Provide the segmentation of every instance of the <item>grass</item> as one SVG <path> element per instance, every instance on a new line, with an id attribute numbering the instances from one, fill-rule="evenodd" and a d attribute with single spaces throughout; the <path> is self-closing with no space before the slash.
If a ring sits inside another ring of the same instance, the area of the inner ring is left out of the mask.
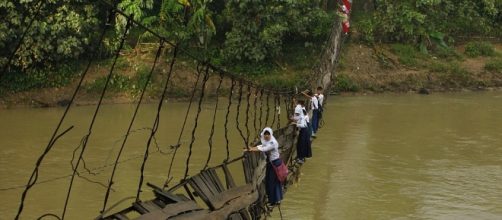
<path id="1" fill-rule="evenodd" d="M 116 73 L 111 76 L 108 86 L 108 91 L 115 92 L 128 92 L 134 95 L 139 94 L 142 90 L 144 86 L 148 81 L 149 71 L 148 67 L 144 66 L 140 66 L 137 71 L 135 75 L 132 77 Z M 105 85 L 107 80 L 107 76 L 103 76 L 96 79 L 92 82 L 84 86 L 88 92 L 95 93 L 101 92 Z M 151 82 L 147 88 L 147 89 L 152 87 Z"/>
<path id="2" fill-rule="evenodd" d="M 450 61 L 458 61 L 463 60 L 463 56 L 454 49 L 449 47 L 438 47 L 433 50 L 433 54 L 439 58 L 444 59 Z"/>
<path id="3" fill-rule="evenodd" d="M 409 45 L 399 44 L 392 44 L 391 46 L 391 50 L 394 54 L 398 56 L 398 59 L 400 63 L 406 66 L 411 67 L 419 67 L 420 62 L 420 58 L 421 59 L 425 58 L 425 55 L 421 53 L 414 47 Z"/>
<path id="4" fill-rule="evenodd" d="M 493 45 L 489 42 L 481 41 L 476 41 L 472 42 L 469 42 L 465 47 L 465 54 L 470 57 L 487 56 L 491 57 L 496 55 L 496 52 Z"/>
<path id="5" fill-rule="evenodd" d="M 360 89 L 359 85 L 356 84 L 349 76 L 344 74 L 340 74 L 339 76 L 338 74 L 335 80 L 335 84 L 334 88 L 336 92 L 358 92 Z"/>
<path id="6" fill-rule="evenodd" d="M 437 62 L 433 62 L 430 66 L 431 72 L 437 73 L 441 81 L 445 84 L 454 87 L 470 86 L 474 83 L 474 79 L 472 74 L 463 68 L 462 68 L 460 64 L 456 62 L 444 63 Z"/>
<path id="7" fill-rule="evenodd" d="M 277 89 L 281 89 L 292 88 L 298 85 L 304 85 L 304 80 L 308 77 L 302 77 L 302 72 L 297 72 L 279 73 L 274 73 L 269 74 L 261 76 L 257 79 L 262 86 Z"/>
<path id="8" fill-rule="evenodd" d="M 490 72 L 501 74 L 502 74 L 502 58 L 498 57 L 500 58 L 495 58 L 490 60 L 486 63 L 484 69 Z"/>

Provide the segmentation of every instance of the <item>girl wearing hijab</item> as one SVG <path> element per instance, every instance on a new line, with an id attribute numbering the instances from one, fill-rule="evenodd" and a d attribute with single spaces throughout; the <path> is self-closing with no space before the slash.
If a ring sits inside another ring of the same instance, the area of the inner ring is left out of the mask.
<path id="1" fill-rule="evenodd" d="M 302 165 L 305 161 L 305 158 L 310 158 L 312 155 L 311 145 L 310 138 L 310 130 L 308 124 L 308 117 L 307 113 L 305 109 L 303 100 L 297 101 L 301 107 L 295 110 L 295 114 L 292 119 L 296 125 L 299 130 L 299 133 L 297 143 L 297 162 Z"/>
<path id="2" fill-rule="evenodd" d="M 277 166 L 281 165 L 282 161 L 280 158 L 279 149 L 279 145 L 277 141 L 273 135 L 272 129 L 266 126 L 261 133 L 261 145 L 254 147 L 250 147 L 248 151 L 258 151 L 266 153 L 269 162 L 266 167 L 266 175 L 265 179 L 266 183 L 266 192 L 268 197 L 268 201 L 271 205 L 275 205 L 279 204 L 283 197 L 282 185 L 278 179 L 273 166 Z"/>

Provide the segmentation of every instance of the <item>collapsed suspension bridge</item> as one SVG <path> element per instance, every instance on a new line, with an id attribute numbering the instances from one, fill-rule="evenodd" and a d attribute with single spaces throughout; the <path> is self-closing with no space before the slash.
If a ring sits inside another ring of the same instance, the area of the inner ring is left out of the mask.
<path id="1" fill-rule="evenodd" d="M 166 37 L 144 26 L 112 4 L 102 1 L 103 6 L 109 9 L 108 19 L 103 19 L 102 31 L 90 51 L 99 53 L 103 44 L 104 37 L 111 27 L 112 19 L 119 16 L 128 21 L 120 39 L 120 43 L 108 71 L 105 83 L 91 117 L 86 133 L 73 153 L 71 164 L 72 173 L 58 179 L 69 179 L 62 208 L 61 213 L 45 213 L 37 219 L 51 218 L 64 219 L 68 214 L 70 200 L 75 197 L 75 184 L 77 177 L 90 181 L 81 170 L 91 174 L 99 169 L 112 168 L 105 184 L 100 184 L 107 189 L 103 196 L 100 214 L 96 213 L 97 219 L 259 219 L 273 210 L 267 206 L 264 181 L 266 158 L 262 153 L 247 152 L 236 158 L 230 158 L 231 147 L 238 148 L 254 144 L 260 129 L 266 126 L 277 128 L 274 133 L 279 143 L 282 160 L 288 165 L 290 172 L 285 188 L 293 183 L 299 173 L 300 165 L 294 162 L 297 130 L 294 126 L 289 125 L 288 117 L 293 107 L 292 101 L 299 88 L 310 88 L 323 85 L 327 92 L 331 84 L 343 39 L 340 21 L 334 22 L 331 34 L 321 56 L 321 64 L 314 68 L 306 83 L 295 88 L 279 90 L 265 87 L 210 63 L 193 55 Z M 138 28 L 156 37 L 158 41 L 155 57 L 132 114 L 113 163 L 97 168 L 89 169 L 85 163 L 84 156 L 106 93 L 115 72 L 117 61 L 123 49 L 131 28 Z M 139 110 L 144 101 L 145 94 L 154 74 L 161 71 L 165 72 L 159 100 L 157 104 L 156 113 L 149 127 L 145 129 L 149 134 L 141 156 L 140 174 L 137 178 L 137 190 L 130 196 L 111 204 L 110 199 L 116 179 L 116 174 L 121 164 L 132 158 L 123 158 L 123 154 L 130 136 L 133 132 Z M 196 77 L 177 140 L 168 153 L 162 151 L 157 144 L 156 137 L 161 120 L 161 111 L 167 104 L 165 100 L 179 54 L 191 57 L 197 64 Z M 24 189 L 15 219 L 20 219 L 32 187 L 43 182 L 38 180 L 40 167 L 59 139 L 72 130 L 74 126 L 63 128 L 63 124 L 95 60 L 90 59 L 48 143 L 43 152 L 39 157 Z M 194 152 L 194 143 L 200 130 L 198 126 L 204 101 L 210 94 L 215 98 L 212 108 L 211 126 L 208 141 L 209 153 L 201 172 L 190 176 L 190 166 Z M 168 155 L 167 174 L 163 183 L 145 183 L 145 171 L 149 158 L 152 153 L 162 153 Z M 223 123 L 226 154 L 223 161 L 215 166 L 210 166 L 218 110 L 224 104 L 225 111 Z M 173 164 L 180 148 L 186 148 L 187 152 L 183 177 L 175 184 L 172 172 Z M 243 141 L 239 143 L 230 143 L 228 135 L 230 129 L 235 128 Z M 32 23 L 37 17 L 45 1 L 39 1 L 36 8 L 37 12 L 30 18 L 24 32 L 28 32 Z M 2 69 L 4 75 L 24 38 L 23 34 L 9 61 Z M 153 198 L 144 198 L 143 191 L 145 185 L 153 191 Z M 206 90 L 209 81 L 217 85 L 213 95 Z M 168 64 L 165 70 L 158 65 L 161 59 L 168 59 Z M 117 211 L 122 203 L 133 200 L 132 204 Z M 182 143 L 182 137 L 188 131 L 189 139 L 188 143 Z M 236 181 L 237 175 L 243 175 L 244 181 Z M 229 117 L 233 108 L 236 108 L 235 117 Z M 156 147 L 153 151 L 152 145 Z"/>

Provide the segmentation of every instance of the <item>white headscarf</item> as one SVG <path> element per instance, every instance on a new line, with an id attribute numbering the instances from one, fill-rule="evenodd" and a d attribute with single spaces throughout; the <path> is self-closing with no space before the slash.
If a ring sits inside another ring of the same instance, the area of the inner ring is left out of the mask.
<path id="1" fill-rule="evenodd" d="M 278 143 L 274 136 L 273 135 L 273 130 L 269 127 L 267 127 L 263 129 L 263 132 L 262 130 L 260 137 L 262 146 L 263 145 L 265 145 L 272 142 Z M 269 141 L 266 141 L 264 138 L 264 134 L 267 130 L 270 134 L 270 138 L 271 137 Z"/>
<path id="2" fill-rule="evenodd" d="M 257 146 L 258 149 L 263 152 L 266 152 L 270 161 L 273 161 L 280 158 L 279 150 L 279 146 L 277 141 L 273 135 L 273 130 L 269 127 L 265 127 L 261 133 L 261 145 Z M 264 137 L 264 133 L 268 131 L 270 133 L 270 137 L 271 137 L 269 141 L 266 141 Z"/>

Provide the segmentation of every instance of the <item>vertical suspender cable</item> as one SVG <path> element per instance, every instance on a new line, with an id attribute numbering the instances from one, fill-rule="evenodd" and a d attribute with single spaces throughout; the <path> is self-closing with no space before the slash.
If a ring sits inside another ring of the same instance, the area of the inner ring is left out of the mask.
<path id="1" fill-rule="evenodd" d="M 83 144 L 72 175 L 67 193 L 63 210 L 62 215 L 62 219 L 64 219 L 66 212 L 71 193 L 74 181 L 79 165 L 82 160 L 83 155 L 86 149 L 89 138 L 91 136 L 93 127 L 98 114 L 105 94 L 112 76 L 119 56 L 122 49 L 128 32 L 131 27 L 131 19 L 128 19 L 126 27 L 122 35 L 119 47 L 116 52 L 115 57 L 103 89 L 99 100 L 92 118 L 88 131 L 87 135 L 83 138 Z"/>
<path id="2" fill-rule="evenodd" d="M 121 156 L 124 149 L 130 133 L 134 123 L 139 109 L 142 103 L 144 95 L 150 82 L 162 50 L 164 46 L 164 41 L 160 40 L 159 44 L 153 64 L 149 73 L 147 77 L 147 80 L 143 86 L 141 93 L 133 114 L 122 143 L 116 158 L 108 184 L 107 191 L 106 191 L 101 212 L 102 213 L 105 211 L 108 199 L 110 194 L 111 188 L 114 183 L 114 178 L 116 169 Z"/>
<path id="3" fill-rule="evenodd" d="M 227 109 L 225 117 L 224 130 L 224 135 L 226 143 L 226 157 L 225 161 L 228 161 L 230 156 L 229 153 L 229 145 L 228 130 L 228 126 L 230 110 L 232 103 L 232 97 L 234 88 L 236 84 L 236 82 L 232 77 L 231 82 L 231 86 L 229 92 L 228 102 Z"/>
<path id="4" fill-rule="evenodd" d="M 199 117 L 202 109 L 202 103 L 204 99 L 205 93 L 205 87 L 209 77 L 209 66 L 206 66 L 206 68 L 204 76 L 202 82 L 200 95 L 198 103 L 198 107 L 194 121 L 194 125 L 192 129 L 191 136 L 191 141 L 189 145 L 189 150 L 188 155 L 186 160 L 186 164 L 184 176 L 183 180 L 185 180 L 188 178 L 189 166 L 192 153 L 193 145 L 196 139 L 195 136 L 198 126 Z"/>

